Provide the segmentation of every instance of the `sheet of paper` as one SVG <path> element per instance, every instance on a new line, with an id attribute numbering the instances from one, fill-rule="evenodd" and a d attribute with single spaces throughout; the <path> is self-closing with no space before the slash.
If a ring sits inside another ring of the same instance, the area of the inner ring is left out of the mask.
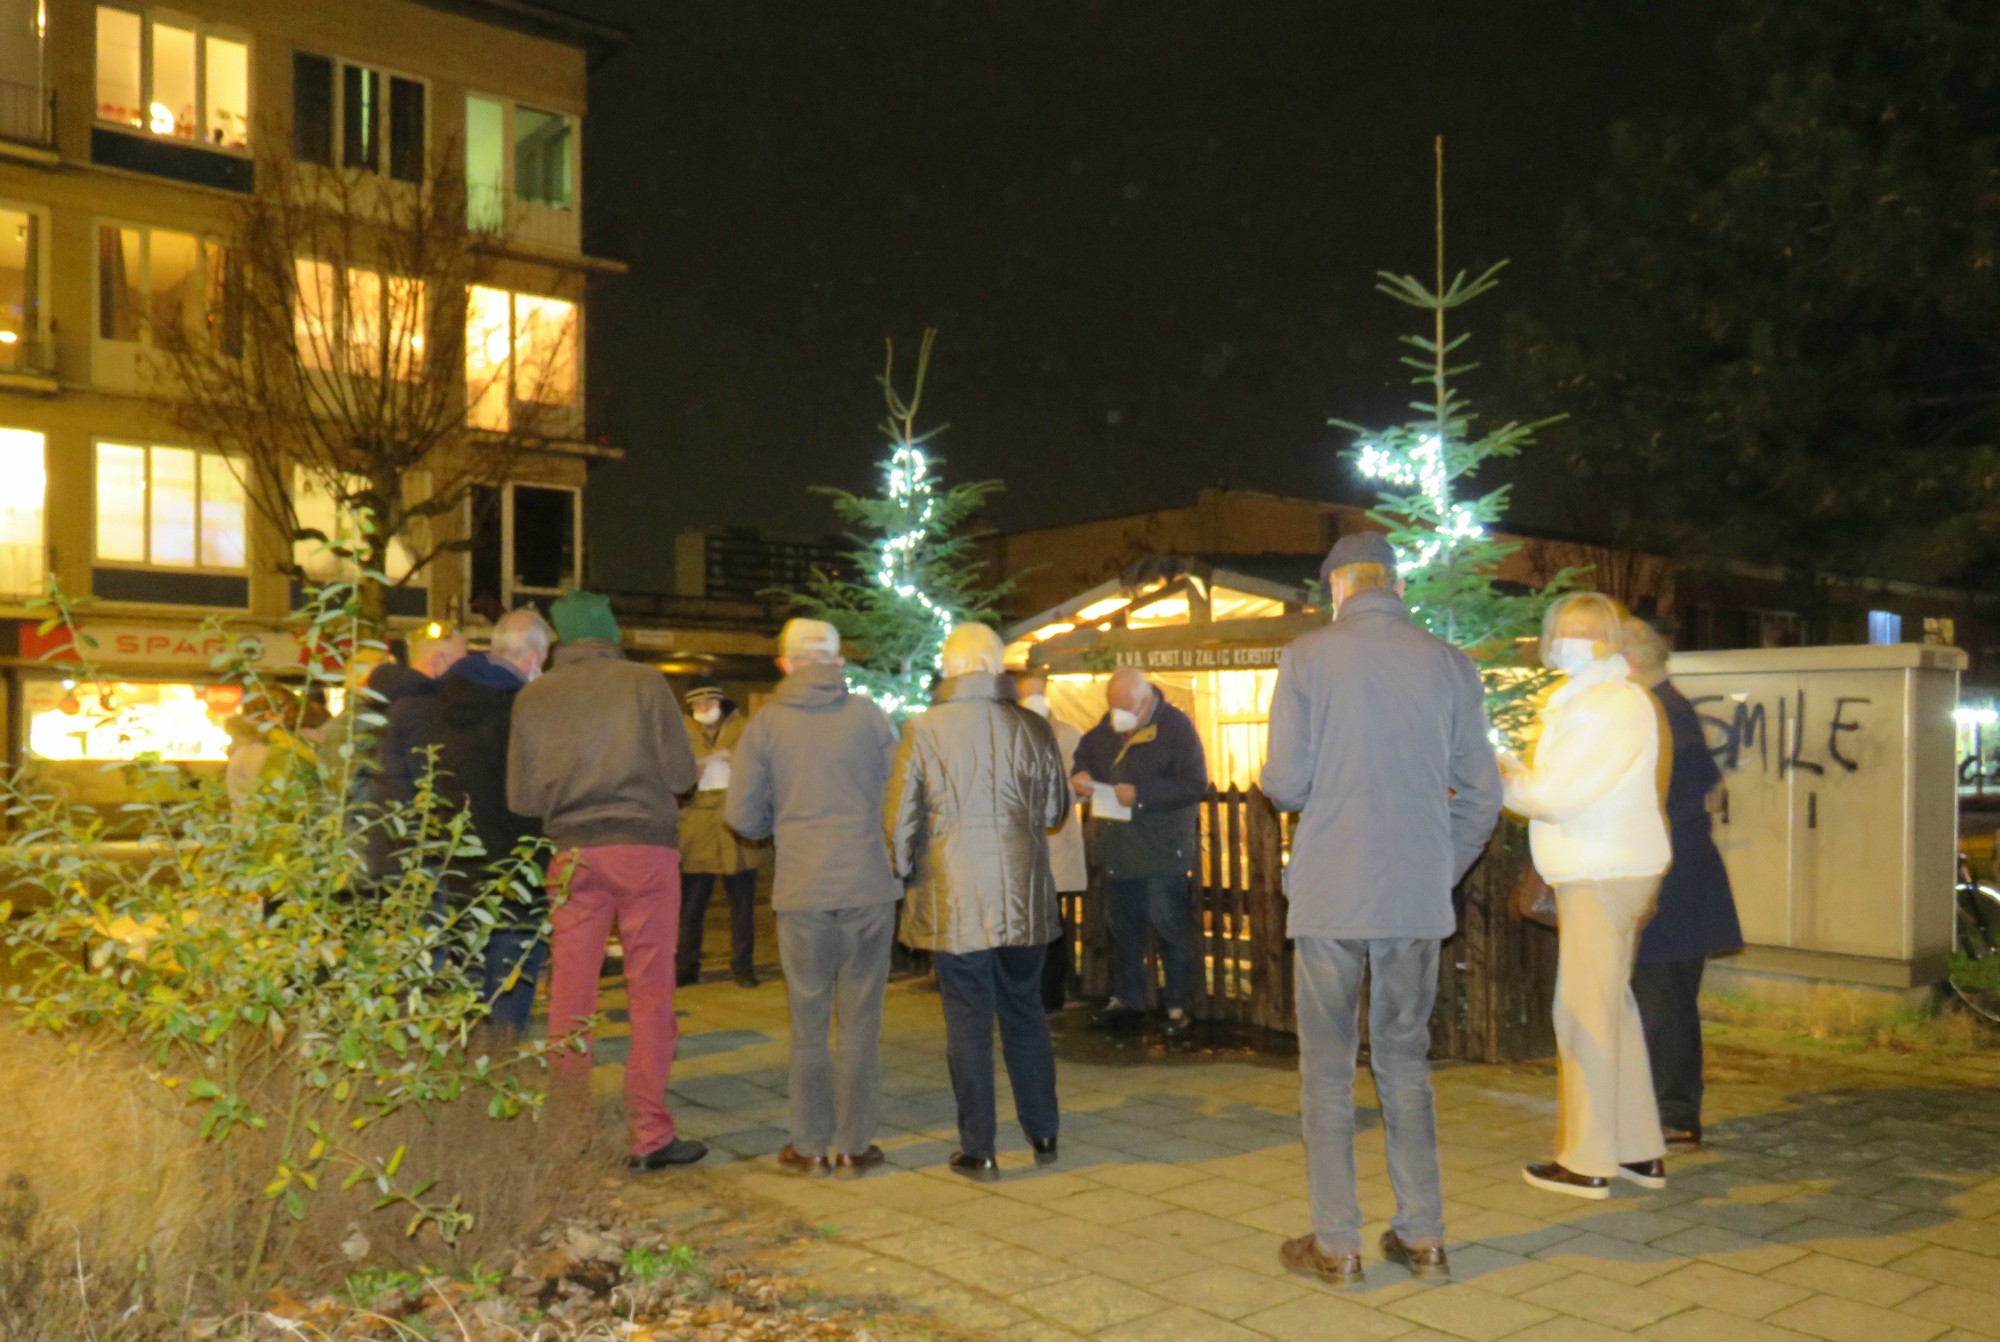
<path id="1" fill-rule="evenodd" d="M 1094 817 L 1101 820 L 1126 821 L 1131 820 L 1131 809 L 1118 800 L 1114 785 L 1098 782 L 1093 784 L 1091 810 Z"/>
<path id="2" fill-rule="evenodd" d="M 730 764 L 726 758 L 711 757 L 701 771 L 698 787 L 700 791 L 719 791 L 728 789 L 731 776 Z"/>

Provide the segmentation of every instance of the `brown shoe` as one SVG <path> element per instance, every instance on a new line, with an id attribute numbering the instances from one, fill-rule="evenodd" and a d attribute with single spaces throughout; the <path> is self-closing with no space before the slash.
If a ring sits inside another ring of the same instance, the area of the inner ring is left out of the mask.
<path id="1" fill-rule="evenodd" d="M 1280 1259 L 1288 1269 L 1296 1274 L 1313 1277 L 1339 1288 L 1361 1284 L 1364 1278 L 1361 1255 L 1357 1252 L 1343 1255 L 1327 1254 L 1319 1245 L 1316 1234 L 1309 1234 L 1284 1242 L 1280 1250 Z"/>
<path id="2" fill-rule="evenodd" d="M 1663 1158 L 1656 1158 L 1649 1161 L 1620 1164 L 1618 1176 L 1649 1189 L 1660 1190 L 1668 1186 Z"/>
<path id="3" fill-rule="evenodd" d="M 792 1144 L 788 1143 L 777 1154 L 776 1160 L 781 1169 L 789 1173 L 804 1175 L 817 1175 L 827 1173 L 832 1166 L 827 1156 L 807 1156 L 798 1152 Z"/>
<path id="4" fill-rule="evenodd" d="M 837 1172 L 842 1174 L 857 1176 L 882 1165 L 886 1159 L 886 1155 L 879 1146 L 871 1145 L 863 1152 L 858 1154 L 839 1154 L 832 1159 Z"/>
<path id="5" fill-rule="evenodd" d="M 1570 1170 L 1557 1162 L 1551 1161 L 1543 1164 L 1533 1165 L 1523 1169 L 1524 1180 L 1533 1186 L 1586 1199 L 1601 1200 L 1609 1197 L 1609 1179 L 1580 1174 Z"/>
<path id="6" fill-rule="evenodd" d="M 1379 1246 L 1386 1260 L 1405 1266 L 1415 1279 L 1449 1279 L 1450 1273 L 1446 1251 L 1442 1243 L 1414 1246 L 1402 1240 L 1393 1228 L 1384 1232 Z"/>
<path id="7" fill-rule="evenodd" d="M 1663 1141 L 1668 1151 L 1677 1153 L 1698 1152 L 1702 1145 L 1702 1134 L 1700 1126 L 1696 1125 L 1690 1128 L 1682 1129 L 1663 1127 L 1662 1132 Z"/>

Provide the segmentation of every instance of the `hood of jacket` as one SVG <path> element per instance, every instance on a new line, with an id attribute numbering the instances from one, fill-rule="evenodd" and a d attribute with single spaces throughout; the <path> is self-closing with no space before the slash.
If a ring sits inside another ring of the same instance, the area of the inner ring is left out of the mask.
<path id="1" fill-rule="evenodd" d="M 1003 690 L 1000 676 L 989 673 L 968 673 L 942 680 L 934 691 L 933 702 L 939 704 L 950 702 L 982 700 L 1014 702 L 1013 697 Z"/>
<path id="2" fill-rule="evenodd" d="M 513 696 L 526 682 L 508 667 L 489 661 L 485 654 L 474 653 L 454 664 L 439 684 L 437 691 L 437 710 L 447 726 L 461 730 L 503 718 L 508 714 Z"/>
<path id="3" fill-rule="evenodd" d="M 493 660 L 487 652 L 473 652 L 453 663 L 446 673 L 446 680 L 461 679 L 492 689 L 505 691 L 518 689 L 526 683 L 526 678 L 513 668 L 504 663 Z"/>
<path id="4" fill-rule="evenodd" d="M 366 683 L 368 689 L 381 697 L 384 706 L 410 696 L 433 693 L 437 687 L 431 678 L 399 662 L 391 661 L 378 666 L 370 675 Z"/>
<path id="5" fill-rule="evenodd" d="M 786 676 L 780 683 L 775 693 L 777 702 L 809 711 L 823 711 L 840 707 L 848 696 L 843 667 L 829 663 L 813 663 L 798 668 Z"/>

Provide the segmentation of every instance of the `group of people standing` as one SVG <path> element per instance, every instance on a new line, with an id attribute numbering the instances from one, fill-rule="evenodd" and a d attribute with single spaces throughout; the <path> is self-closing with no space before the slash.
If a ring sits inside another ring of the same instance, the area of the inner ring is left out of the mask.
<path id="1" fill-rule="evenodd" d="M 1302 1096 L 1313 1232 L 1284 1243 L 1280 1256 L 1291 1269 L 1341 1285 L 1361 1281 L 1363 1268 L 1353 1143 L 1359 1000 L 1368 981 L 1370 1053 L 1398 1209 L 1379 1249 L 1419 1278 L 1449 1275 L 1428 1045 L 1441 944 L 1457 927 L 1451 892 L 1481 855 L 1503 806 L 1528 820 L 1534 867 L 1553 890 L 1560 942 L 1554 1012 L 1559 1068 L 1557 1151 L 1522 1171 L 1531 1186 L 1585 1198 L 1606 1198 L 1615 1179 L 1663 1189 L 1666 1150 L 1700 1145 L 1700 1024 L 1695 1002 L 1706 956 L 1742 945 L 1726 873 L 1710 832 L 1707 798 L 1720 777 L 1691 706 L 1665 679 L 1665 650 L 1651 630 L 1603 595 L 1577 592 L 1553 602 L 1545 621 L 1541 661 L 1560 678 L 1541 711 L 1529 757 L 1493 747 L 1479 675 L 1465 654 L 1413 625 L 1388 541 L 1370 532 L 1341 538 L 1322 567 L 1336 619 L 1286 649 L 1275 686 L 1263 790 L 1279 808 L 1300 812 L 1286 877 L 1289 936 L 1295 940 Z"/>
<path id="2" fill-rule="evenodd" d="M 1196 727 L 1136 670 L 1110 677 L 1107 713 L 1086 733 L 1051 717 L 1045 679 L 1005 672 L 999 635 L 970 622 L 950 631 L 932 704 L 897 730 L 873 702 L 847 688 L 839 633 L 825 622 L 792 619 L 780 634 L 782 681 L 769 703 L 748 719 L 707 681 L 676 703 L 663 675 L 624 657 L 604 598 L 573 592 L 553 604 L 553 631 L 530 611 L 503 617 L 485 654 L 448 640 L 412 645 L 411 667 L 383 667 L 371 682 L 388 706 L 377 758 L 392 789 L 432 750 L 442 799 L 465 804 L 490 853 L 539 832 L 554 846 L 550 1034 L 566 1034 L 594 1010 L 599 971 L 614 924 L 624 950 L 632 1037 L 625 1086 L 636 1170 L 692 1163 L 706 1147 L 678 1135 L 664 1097 L 676 1039 L 673 991 L 698 977 L 701 921 L 718 882 L 732 906 L 734 977 L 755 986 L 751 924 L 759 843 L 775 842 L 774 910 L 791 1020 L 790 1137 L 776 1161 L 801 1174 L 879 1166 L 880 1033 L 892 942 L 932 953 L 960 1139 L 949 1168 L 972 1179 L 998 1178 L 994 1027 L 1021 1128 L 1038 1163 L 1057 1159 L 1060 1117 L 1048 1011 L 1062 1004 L 1069 956 L 1061 895 L 1086 885 L 1078 802 L 1092 805 L 1113 946 L 1113 997 L 1094 1025 L 1131 1027 L 1156 996 L 1169 1038 L 1187 1032 L 1199 965 L 1190 877 L 1201 852 L 1197 806 L 1210 784 Z M 1526 760 L 1495 747 L 1472 661 L 1413 624 L 1387 540 L 1367 532 L 1341 538 L 1321 568 L 1336 618 L 1286 649 L 1276 679 L 1262 789 L 1279 808 L 1300 813 L 1285 877 L 1296 969 L 1302 1098 L 1313 1228 L 1281 1249 L 1290 1268 L 1344 1284 L 1363 1275 L 1353 1142 L 1360 1005 L 1367 984 L 1370 1052 L 1398 1210 L 1380 1249 L 1422 1278 L 1449 1274 L 1428 1051 L 1441 945 L 1457 928 L 1451 893 L 1483 852 L 1503 805 L 1528 820 L 1535 867 L 1553 889 L 1561 941 L 1555 1005 L 1560 1111 L 1555 1155 L 1522 1171 L 1528 1183 L 1567 1195 L 1605 1197 L 1614 1179 L 1663 1188 L 1666 1150 L 1700 1144 L 1700 1027 L 1695 1004 L 1705 957 L 1742 943 L 1705 805 L 1719 777 L 1692 709 L 1665 679 L 1665 650 L 1651 630 L 1599 594 L 1566 595 L 1548 611 L 1541 657 L 1559 675 Z M 544 948 L 524 929 L 507 929 L 480 968 L 501 1022 L 524 1028 Z"/>

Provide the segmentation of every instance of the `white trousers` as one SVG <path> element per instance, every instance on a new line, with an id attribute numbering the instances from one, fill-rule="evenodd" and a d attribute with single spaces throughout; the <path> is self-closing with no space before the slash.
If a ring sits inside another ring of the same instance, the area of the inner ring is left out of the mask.
<path id="1" fill-rule="evenodd" d="M 1665 1153 L 1642 1022 L 1630 985 L 1638 937 L 1653 908 L 1661 880 L 1651 877 L 1555 885 L 1559 922 L 1559 958 L 1553 1013 L 1559 1068 L 1557 1161 L 1573 1172 L 1594 1177 L 1615 1178 L 1618 1165 L 1650 1161 Z"/>

